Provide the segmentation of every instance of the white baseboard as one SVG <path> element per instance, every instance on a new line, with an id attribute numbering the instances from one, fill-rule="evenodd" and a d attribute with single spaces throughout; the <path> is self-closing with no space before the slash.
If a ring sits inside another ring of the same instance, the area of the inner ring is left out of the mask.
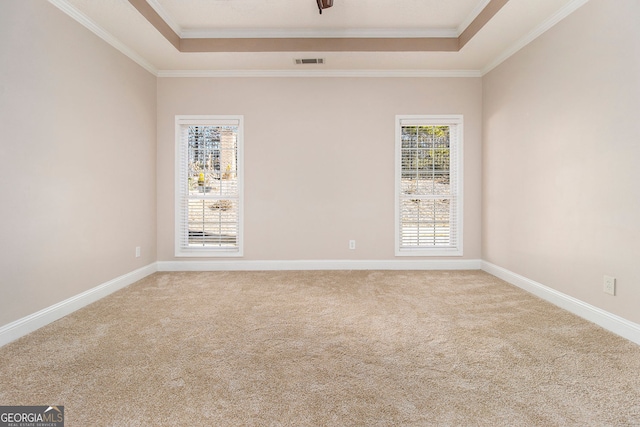
<path id="1" fill-rule="evenodd" d="M 157 271 L 246 271 L 269 270 L 471 270 L 480 269 L 602 327 L 635 343 L 640 345 L 640 325 L 610 313 L 498 266 L 482 260 L 308 260 L 261 261 L 218 260 L 214 261 L 160 261 L 121 276 L 75 296 L 6 325 L 0 327 L 0 347 L 67 315 L 139 280 Z"/>
<path id="2" fill-rule="evenodd" d="M 245 271 L 290 270 L 475 270 L 481 269 L 482 260 L 272 260 L 256 261 L 234 260 L 217 260 L 213 261 L 157 261 L 157 271 Z"/>
<path id="3" fill-rule="evenodd" d="M 0 327 L 0 347 L 40 328 L 94 302 L 147 276 L 157 271 L 156 262 L 116 278 L 44 309 L 20 319 Z"/>
<path id="4" fill-rule="evenodd" d="M 604 328 L 637 344 L 640 344 L 640 325 L 615 315 L 539 283 L 488 262 L 482 261 L 482 270 L 543 299 L 557 306 L 594 323 Z"/>

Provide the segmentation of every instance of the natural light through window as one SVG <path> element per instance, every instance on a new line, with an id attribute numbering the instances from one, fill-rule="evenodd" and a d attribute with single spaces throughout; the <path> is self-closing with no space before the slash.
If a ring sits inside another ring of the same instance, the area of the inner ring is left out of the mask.
<path id="1" fill-rule="evenodd" d="M 462 116 L 396 116 L 396 255 L 433 255 L 437 256 L 462 255 L 462 171 L 461 167 L 462 137 Z"/>
<path id="2" fill-rule="evenodd" d="M 242 116 L 177 116 L 176 124 L 176 256 L 242 256 Z"/>

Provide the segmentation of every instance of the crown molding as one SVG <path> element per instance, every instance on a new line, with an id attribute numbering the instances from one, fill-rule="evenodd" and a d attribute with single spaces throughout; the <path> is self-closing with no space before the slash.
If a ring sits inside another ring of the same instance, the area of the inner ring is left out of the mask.
<path id="1" fill-rule="evenodd" d="M 157 0 L 146 0 L 147 2 L 174 32 L 182 37 L 183 28 L 176 22 L 172 15 L 169 14 L 161 5 Z"/>
<path id="2" fill-rule="evenodd" d="M 185 39 L 202 38 L 263 38 L 454 38 L 458 37 L 458 31 L 455 29 L 404 29 L 400 28 L 386 29 L 366 29 L 362 28 L 346 29 L 329 29 L 317 30 L 300 28 L 298 29 L 227 29 L 223 30 L 205 29 L 200 30 L 196 29 L 187 29 L 183 30 L 179 33 L 181 38 Z"/>
<path id="3" fill-rule="evenodd" d="M 375 78 L 416 78 L 433 77 L 448 78 L 475 78 L 483 76 L 479 70 L 159 70 L 156 76 L 166 78 L 240 78 L 263 77 L 282 77 L 286 78 L 299 77 L 356 77 L 360 78 L 364 77 Z"/>
<path id="4" fill-rule="evenodd" d="M 590 0 L 574 0 L 568 3 L 540 25 L 527 34 L 505 50 L 493 60 L 486 65 L 481 71 L 481 75 L 485 75 L 513 55 L 564 19 Z"/>
<path id="5" fill-rule="evenodd" d="M 181 27 L 169 12 L 167 12 L 157 0 L 146 0 L 147 2 L 175 33 L 182 38 L 312 38 L 339 38 L 343 37 L 376 38 L 410 38 L 415 37 L 456 38 L 474 21 L 491 0 L 483 0 L 476 6 L 465 20 L 455 29 L 406 29 L 402 28 L 384 29 L 335 29 L 319 30 L 297 29 L 264 29 L 260 30 L 250 29 L 228 29 L 224 30 L 204 29 L 186 29 Z"/>
<path id="6" fill-rule="evenodd" d="M 290 30 L 280 29 L 268 29 L 254 30 L 244 29 L 212 30 L 182 29 L 155 0 L 151 3 L 147 0 L 127 0 L 180 52 L 266 52 L 317 51 L 336 52 L 340 51 L 363 52 L 459 51 L 464 45 L 478 33 L 509 0 L 483 0 L 467 18 L 471 23 L 464 29 L 427 30 L 415 29 L 344 29 L 311 30 L 299 29 Z M 473 17 L 479 9 L 477 16 Z"/>
<path id="7" fill-rule="evenodd" d="M 491 1 L 492 0 L 482 0 L 474 9 L 465 20 L 461 22 L 461 24 L 457 27 L 456 32 L 456 36 L 454 37 L 459 37 L 464 31 L 480 14 Z"/>
<path id="8" fill-rule="evenodd" d="M 47 0 L 53 5 L 155 76 L 160 77 L 482 77 L 589 1 L 590 0 L 574 0 L 567 4 L 537 27 L 501 53 L 480 70 L 159 70 L 142 56 L 124 44 L 77 9 L 66 0 Z M 492 0 L 483 0 L 457 30 L 405 30 L 401 33 L 396 30 L 345 30 L 341 37 L 368 38 L 423 37 L 427 34 L 434 39 L 446 37 L 454 32 L 458 34 L 460 30 L 466 28 L 490 2 Z M 194 30 L 182 30 L 156 0 L 146 0 L 149 4 L 177 34 L 185 34 L 185 40 L 200 35 Z M 242 31 L 252 31 L 255 36 L 260 30 L 230 30 L 221 32 L 228 38 L 242 38 Z M 283 29 L 278 37 L 278 30 L 269 30 L 271 38 L 289 37 Z M 308 30 L 291 30 L 306 33 L 305 38 L 315 38 Z M 353 36 L 359 32 L 360 36 Z"/>
<path id="9" fill-rule="evenodd" d="M 335 29 L 319 30 L 297 29 L 264 29 L 260 30 L 250 29 L 230 29 L 224 30 L 202 29 L 185 29 L 180 26 L 171 14 L 167 12 L 157 0 L 146 0 L 149 4 L 176 34 L 183 38 L 314 38 L 333 38 L 348 37 L 375 38 L 379 37 L 390 38 L 430 37 L 439 38 L 458 37 L 478 16 L 492 0 L 482 0 L 462 22 L 456 29 L 406 29 L 402 28 L 384 29 Z"/>
<path id="10" fill-rule="evenodd" d="M 128 57 L 153 75 L 157 76 L 158 71 L 152 64 L 113 36 L 65 0 L 47 0 L 52 4 L 99 37 L 113 47 Z"/>

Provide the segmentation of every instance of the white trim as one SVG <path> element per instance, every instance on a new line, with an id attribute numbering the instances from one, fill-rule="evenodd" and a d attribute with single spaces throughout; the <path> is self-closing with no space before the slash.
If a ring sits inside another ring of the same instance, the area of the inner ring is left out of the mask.
<path id="1" fill-rule="evenodd" d="M 640 325 L 598 308 L 498 266 L 479 259 L 462 260 L 275 260 L 253 261 L 228 260 L 208 261 L 158 261 L 104 283 L 96 287 L 13 322 L 0 327 L 0 347 L 90 304 L 157 271 L 216 271 L 315 270 L 475 270 L 480 269 L 541 298 L 563 309 L 575 314 L 633 342 L 640 345 Z"/>
<path id="2" fill-rule="evenodd" d="M 476 270 L 481 268 L 481 260 L 477 259 L 467 260 L 269 260 L 257 261 L 235 260 L 200 261 L 159 261 L 157 265 L 158 271 L 265 271 L 288 270 Z"/>
<path id="3" fill-rule="evenodd" d="M 147 2 L 173 31 L 178 35 L 181 35 L 183 31 L 179 24 L 175 20 L 172 15 L 169 14 L 161 5 L 157 0 L 147 0 Z"/>
<path id="4" fill-rule="evenodd" d="M 464 155 L 463 149 L 464 143 L 464 115 L 396 115 L 395 120 L 395 201 L 394 229 L 395 239 L 395 256 L 399 257 L 424 256 L 462 256 L 464 236 L 463 230 L 464 216 L 464 207 L 463 203 L 464 197 L 464 180 L 463 173 L 464 165 L 463 161 Z M 452 192 L 456 200 L 456 245 L 451 247 L 439 248 L 434 247 L 402 248 L 400 239 L 401 207 L 401 180 L 402 169 L 401 164 L 402 152 L 401 130 L 403 125 L 413 126 L 438 125 L 455 125 L 457 134 L 456 157 L 451 159 L 452 170 L 456 172 L 456 185 Z"/>
<path id="5" fill-rule="evenodd" d="M 543 299 L 563 309 L 575 314 L 635 343 L 640 345 L 640 325 L 596 307 L 537 282 L 486 261 L 481 261 L 482 270 Z"/>
<path id="6" fill-rule="evenodd" d="M 530 43 L 582 6 L 590 0 L 574 0 L 563 6 L 563 7 L 537 27 L 527 34 L 501 53 L 484 67 L 480 72 L 483 76 L 489 72 Z"/>
<path id="7" fill-rule="evenodd" d="M 157 77 L 158 70 L 148 61 L 117 39 L 72 5 L 66 0 L 47 0 L 53 5 L 82 25 L 106 42 L 152 74 Z"/>
<path id="8" fill-rule="evenodd" d="M 244 115 L 175 115 L 175 142 L 174 161 L 175 165 L 174 174 L 175 178 L 174 213 L 174 241 L 175 245 L 174 255 L 178 257 L 241 257 L 245 254 L 243 241 L 244 235 Z M 182 181 L 181 172 L 184 166 L 181 162 L 182 158 L 182 150 L 187 150 L 182 145 L 182 131 L 184 127 L 190 125 L 216 126 L 233 125 L 238 126 L 236 145 L 236 166 L 238 198 L 238 225 L 237 246 L 233 248 L 222 248 L 190 249 L 181 246 L 183 229 L 180 227 L 183 216 L 182 205 L 183 200 L 179 190 L 186 183 Z"/>
<path id="9" fill-rule="evenodd" d="M 156 77 L 482 77 L 563 19 L 588 2 L 588 0 L 574 0 L 564 6 L 552 16 L 489 62 L 480 70 L 396 70 L 392 69 L 374 70 L 202 70 L 158 70 L 153 64 L 130 48 L 101 27 L 66 0 L 47 0 L 53 5 L 81 24 Z M 295 37 L 298 31 L 298 37 L 358 37 L 363 38 L 372 37 L 459 37 L 462 27 L 466 28 L 488 3 L 488 0 L 483 0 L 462 24 L 459 28 L 439 30 L 361 29 L 327 32 L 316 32 L 315 36 L 310 30 L 260 30 L 264 33 L 261 37 Z M 181 38 L 203 37 L 206 33 L 213 34 L 217 37 L 257 37 L 258 32 L 254 30 L 203 31 L 195 30 L 182 30 L 159 5 L 156 0 L 148 0 L 150 5 Z"/>
<path id="10" fill-rule="evenodd" d="M 189 29 L 183 30 L 179 33 L 183 39 L 198 38 L 315 38 L 456 38 L 459 34 L 457 29 L 405 29 L 401 28 L 379 29 L 354 28 L 348 29 L 310 29 L 301 28 L 297 29 Z"/>
<path id="11" fill-rule="evenodd" d="M 157 77 L 173 78 L 176 77 L 193 77 L 197 78 L 208 77 L 230 78 L 243 77 L 283 77 L 287 78 L 296 77 L 394 77 L 409 78 L 432 77 L 479 78 L 483 74 L 478 70 L 393 70 L 389 69 L 371 70 L 362 69 L 358 70 L 343 70 L 331 69 L 327 70 L 313 69 L 305 70 L 158 70 Z"/>
<path id="12" fill-rule="evenodd" d="M 42 327 L 94 302 L 143 278 L 157 271 L 157 266 L 155 262 L 144 267 L 118 277 L 72 297 L 32 314 L 0 327 L 0 347 Z"/>
<path id="13" fill-rule="evenodd" d="M 459 37 L 480 14 L 490 2 L 492 0 L 484 0 L 480 1 L 465 20 L 458 26 L 457 31 L 456 37 Z"/>

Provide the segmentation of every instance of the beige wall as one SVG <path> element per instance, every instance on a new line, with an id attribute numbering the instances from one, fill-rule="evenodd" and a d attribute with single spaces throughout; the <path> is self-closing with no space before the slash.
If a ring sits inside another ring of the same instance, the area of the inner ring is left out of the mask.
<path id="1" fill-rule="evenodd" d="M 0 326 L 16 320 L 155 261 L 156 257 L 155 190 L 155 133 L 156 79 L 110 46 L 49 3 L 41 0 L 3 0 L 0 14 L 0 219 Z M 135 258 L 135 246 L 142 246 L 142 257 Z"/>
<path id="2" fill-rule="evenodd" d="M 174 259 L 174 116 L 178 114 L 242 114 L 245 118 L 245 260 L 394 260 L 394 118 L 396 114 L 463 114 L 465 119 L 465 259 L 483 259 L 633 321 L 640 322 L 640 255 L 640 167 L 640 31 L 636 23 L 640 5 L 636 0 L 591 1 L 481 79 L 325 78 L 156 79 L 51 5 L 43 0 L 4 0 L 0 17 L 0 219 L 0 326 L 151 263 Z M 613 298 L 602 293 L 602 274 L 618 277 L 618 295 Z M 358 249 L 349 251 L 347 241 L 355 238 Z M 142 258 L 134 258 L 134 247 L 142 246 Z"/>
<path id="3" fill-rule="evenodd" d="M 640 2 L 636 0 L 592 0 L 486 76 L 483 81 L 483 153 L 483 259 L 635 322 L 640 321 L 640 162 Z M 615 297 L 604 294 L 602 282 L 604 273 L 618 278 L 618 293 Z"/>
<path id="4" fill-rule="evenodd" d="M 481 80 L 477 78 L 431 78 L 427 79 L 393 78 L 159 78 L 158 84 L 158 260 L 174 260 L 174 115 L 244 114 L 245 125 L 245 260 L 338 260 L 343 259 L 394 260 L 394 134 L 396 114 L 464 114 L 465 188 L 464 259 L 480 259 L 481 159 Z M 349 239 L 356 240 L 357 250 L 348 250 Z"/>

